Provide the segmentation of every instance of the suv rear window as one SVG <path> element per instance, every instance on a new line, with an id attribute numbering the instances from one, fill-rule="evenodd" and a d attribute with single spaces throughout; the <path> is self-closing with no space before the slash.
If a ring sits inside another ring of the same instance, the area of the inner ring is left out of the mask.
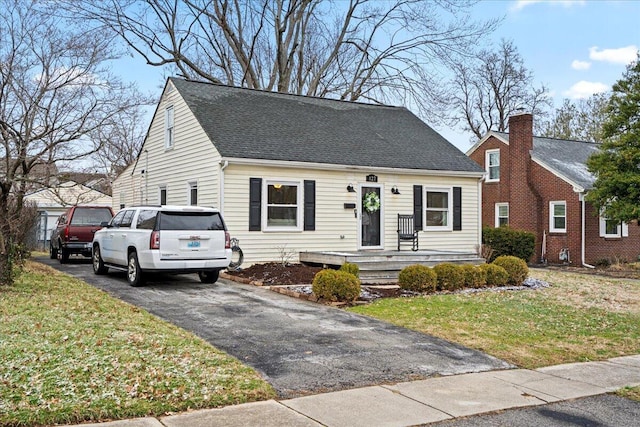
<path id="1" fill-rule="evenodd" d="M 103 222 L 107 222 L 111 220 L 112 216 L 110 209 L 106 208 L 87 208 L 79 207 L 75 209 L 71 221 L 71 225 L 83 225 L 98 226 Z"/>
<path id="2" fill-rule="evenodd" d="M 216 212 L 161 212 L 159 218 L 159 230 L 225 230 L 220 214 Z"/>

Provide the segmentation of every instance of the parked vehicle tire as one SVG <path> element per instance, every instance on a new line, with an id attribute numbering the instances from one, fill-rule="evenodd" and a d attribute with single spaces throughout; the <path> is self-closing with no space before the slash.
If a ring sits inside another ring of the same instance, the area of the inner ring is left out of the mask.
<path id="1" fill-rule="evenodd" d="M 57 257 L 61 264 L 66 264 L 69 260 L 69 258 L 70 254 L 68 250 L 63 247 L 61 243 L 60 242 L 59 247 L 57 253 Z"/>
<path id="2" fill-rule="evenodd" d="M 49 250 L 50 259 L 57 259 L 57 255 L 58 251 L 56 248 L 54 248 L 52 243 L 50 241 L 50 245 Z"/>
<path id="3" fill-rule="evenodd" d="M 127 275 L 127 280 L 130 286 L 136 287 L 144 285 L 143 275 L 138 260 L 137 254 L 135 251 L 130 253 L 128 258 Z"/>
<path id="4" fill-rule="evenodd" d="M 108 273 L 108 267 L 105 266 L 102 257 L 101 259 L 101 254 L 100 250 L 99 245 L 96 244 L 93 248 L 92 255 L 92 262 L 94 274 L 98 275 L 102 275 Z"/>
<path id="5" fill-rule="evenodd" d="M 219 270 L 210 270 L 212 271 L 207 271 L 199 272 L 198 274 L 200 279 L 202 283 L 208 284 L 212 284 L 216 282 L 218 280 L 219 276 Z"/>

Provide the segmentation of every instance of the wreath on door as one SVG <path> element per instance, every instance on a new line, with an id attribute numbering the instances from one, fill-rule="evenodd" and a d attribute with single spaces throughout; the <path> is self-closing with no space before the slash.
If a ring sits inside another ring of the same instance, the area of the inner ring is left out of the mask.
<path id="1" fill-rule="evenodd" d="M 365 209 L 368 213 L 373 213 L 377 212 L 380 208 L 380 199 L 379 195 L 375 192 L 371 191 L 371 192 L 366 193 L 363 199 L 363 205 Z"/>

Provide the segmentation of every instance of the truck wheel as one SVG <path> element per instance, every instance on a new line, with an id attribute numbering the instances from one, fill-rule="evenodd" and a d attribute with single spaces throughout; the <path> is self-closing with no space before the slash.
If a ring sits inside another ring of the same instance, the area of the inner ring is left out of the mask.
<path id="1" fill-rule="evenodd" d="M 68 249 L 65 249 L 60 243 L 57 253 L 58 260 L 59 260 L 61 264 L 65 264 L 68 263 L 70 254 L 69 253 Z"/>
<path id="2" fill-rule="evenodd" d="M 94 274 L 98 275 L 102 275 L 108 273 L 108 267 L 105 266 L 102 257 L 101 259 L 100 247 L 96 244 L 93 248 L 92 257 L 92 261 Z"/>
<path id="3" fill-rule="evenodd" d="M 50 241 L 50 244 L 49 251 L 50 259 L 57 259 L 57 253 L 58 253 L 57 249 L 54 248 L 52 243 Z"/>
<path id="4" fill-rule="evenodd" d="M 198 274 L 200 279 L 202 283 L 208 284 L 212 284 L 216 282 L 218 280 L 219 276 L 219 270 L 210 270 L 212 271 L 207 271 L 199 272 Z"/>
<path id="5" fill-rule="evenodd" d="M 140 268 L 137 255 L 135 251 L 130 253 L 128 259 L 127 276 L 127 280 L 130 286 L 136 287 L 141 286 L 144 284 L 142 271 Z"/>

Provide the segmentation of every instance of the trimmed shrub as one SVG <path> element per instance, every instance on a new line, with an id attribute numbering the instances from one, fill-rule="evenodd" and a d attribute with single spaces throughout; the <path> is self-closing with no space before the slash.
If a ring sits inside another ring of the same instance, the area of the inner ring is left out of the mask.
<path id="1" fill-rule="evenodd" d="M 358 264 L 345 262 L 340 268 L 339 270 L 342 271 L 352 274 L 356 277 L 359 277 L 359 268 Z"/>
<path id="2" fill-rule="evenodd" d="M 498 286 L 502 286 L 506 285 L 509 279 L 509 275 L 506 270 L 502 267 L 498 265 L 494 264 L 483 264 L 478 267 L 485 271 L 486 279 L 486 285 L 491 287 Z"/>
<path id="3" fill-rule="evenodd" d="M 329 301 L 350 302 L 354 301 L 360 295 L 361 283 L 357 277 L 350 273 L 343 271 L 328 269 L 318 271 L 314 277 L 312 285 L 312 291 L 318 297 Z"/>
<path id="4" fill-rule="evenodd" d="M 517 286 L 521 285 L 528 276 L 528 267 L 525 261 L 517 257 L 513 256 L 500 256 L 493 261 L 493 264 L 503 267 L 507 272 L 509 276 L 508 284 L 510 285 Z"/>
<path id="5" fill-rule="evenodd" d="M 411 291 L 418 292 L 435 292 L 437 280 L 436 274 L 432 269 L 424 265 L 419 265 L 417 264 L 408 266 L 402 269 L 399 275 L 398 282 L 400 288 Z"/>
<path id="6" fill-rule="evenodd" d="M 437 265 L 433 268 L 437 276 L 437 289 L 443 291 L 452 291 L 464 288 L 464 273 L 459 265 L 451 263 L 443 263 Z"/>
<path id="7" fill-rule="evenodd" d="M 483 227 L 482 243 L 492 249 L 490 257 L 486 262 L 491 262 L 500 256 L 507 255 L 518 257 L 528 263 L 535 251 L 535 238 L 534 234 L 526 231 L 518 230 L 513 229 L 507 226 L 497 228 L 487 227 Z"/>
<path id="8" fill-rule="evenodd" d="M 464 275 L 464 287 L 471 288 L 478 288 L 486 286 L 486 274 L 484 270 L 476 266 L 469 264 L 465 264 L 460 266 L 460 268 Z"/>

